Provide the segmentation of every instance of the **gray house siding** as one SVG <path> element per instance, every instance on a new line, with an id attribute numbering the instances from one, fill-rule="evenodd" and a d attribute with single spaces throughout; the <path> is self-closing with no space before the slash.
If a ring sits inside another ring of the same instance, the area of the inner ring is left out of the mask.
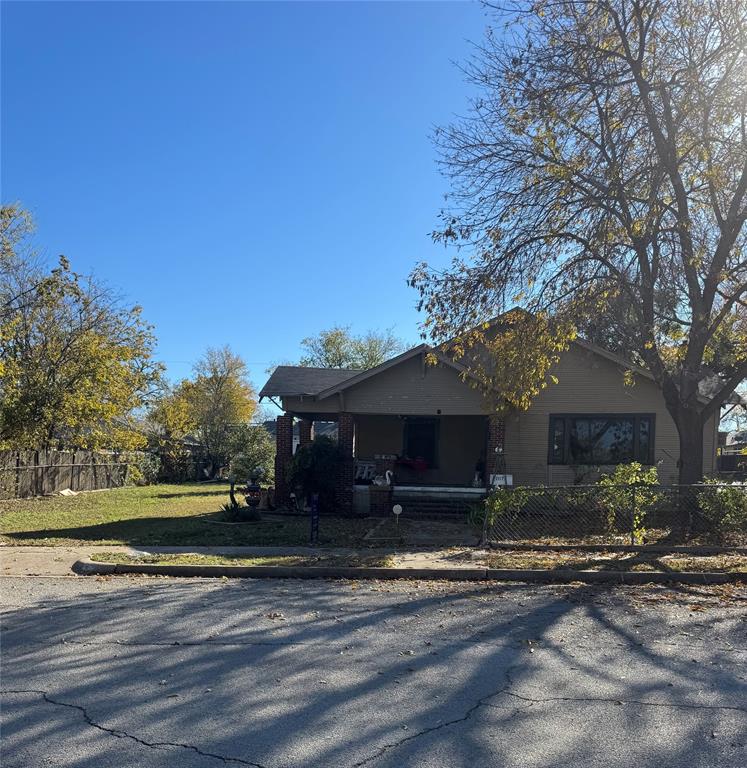
<path id="1" fill-rule="evenodd" d="M 528 411 L 509 414 L 506 419 L 505 454 L 507 471 L 513 474 L 515 484 L 530 485 L 542 484 L 551 485 L 572 484 L 580 478 L 582 468 L 548 464 L 549 419 L 551 414 L 603 414 L 650 413 L 655 415 L 655 438 L 654 457 L 659 466 L 659 476 L 663 483 L 677 482 L 679 445 L 676 427 L 666 408 L 663 397 L 655 383 L 646 377 L 635 374 L 635 386 L 623 384 L 623 369 L 613 362 L 575 345 L 561 359 L 553 372 L 559 380 L 558 385 L 550 385 L 537 397 Z M 715 418 L 708 423 L 704 432 L 704 474 L 714 472 L 716 423 Z M 601 471 L 610 471 L 613 467 L 601 467 L 580 479 L 593 482 Z"/>
<path id="2" fill-rule="evenodd" d="M 401 416 L 437 416 L 443 418 L 439 438 L 439 469 L 427 471 L 422 481 L 467 484 L 471 482 L 476 464 L 485 445 L 486 404 L 481 394 L 462 379 L 458 370 L 448 365 L 424 366 L 422 354 L 416 354 L 360 380 L 351 381 L 344 390 L 319 399 L 312 395 L 282 396 L 284 409 L 294 414 L 323 420 L 343 411 L 353 414 L 356 422 L 356 455 L 360 458 L 371 458 L 378 453 L 402 454 L 403 445 Z M 610 471 L 613 467 L 587 468 L 547 464 L 550 414 L 654 414 L 654 459 L 659 466 L 659 476 L 663 483 L 677 482 L 679 443 L 676 428 L 666 409 L 662 394 L 654 382 L 645 375 L 634 373 L 634 386 L 624 385 L 624 366 L 579 344 L 574 344 L 553 370 L 559 381 L 558 385 L 549 385 L 535 400 L 528 411 L 509 413 L 505 419 L 505 449 L 506 471 L 513 475 L 514 484 L 556 485 L 595 481 L 600 472 Z M 707 424 L 704 434 L 704 474 L 715 473 L 717 414 Z"/>
<path id="3" fill-rule="evenodd" d="M 351 387 L 343 393 L 344 410 L 355 414 L 428 415 L 485 415 L 484 400 L 480 393 L 462 381 L 458 371 L 446 365 L 424 366 L 419 356 L 405 361 Z"/>

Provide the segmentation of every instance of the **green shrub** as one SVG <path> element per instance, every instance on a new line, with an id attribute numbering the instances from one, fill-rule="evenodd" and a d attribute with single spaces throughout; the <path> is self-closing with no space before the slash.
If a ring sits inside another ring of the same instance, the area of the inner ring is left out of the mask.
<path id="1" fill-rule="evenodd" d="M 508 489 L 498 488 L 491 491 L 485 500 L 482 514 L 477 513 L 479 508 L 474 511 L 473 516 L 474 523 L 483 523 L 486 515 L 488 525 L 493 525 L 496 521 L 518 513 L 523 509 L 532 498 L 545 496 L 548 489 L 542 486 L 530 487 L 519 486 Z"/>
<path id="2" fill-rule="evenodd" d="M 296 451 L 290 467 L 288 480 L 291 488 L 300 490 L 302 498 L 308 498 L 313 494 L 319 494 L 319 503 L 320 511 L 334 511 L 335 501 L 336 480 L 344 459 L 343 454 L 336 442 L 327 436 L 319 436 L 308 446 L 299 447 Z"/>
<path id="3" fill-rule="evenodd" d="M 159 441 L 158 450 L 158 455 L 160 463 L 158 478 L 161 482 L 171 482 L 178 483 L 193 480 L 195 476 L 195 464 L 192 452 L 178 440 L 164 440 Z"/>
<path id="4" fill-rule="evenodd" d="M 274 468 L 275 446 L 274 440 L 264 427 L 260 425 L 242 425 L 232 433 L 231 442 L 232 458 L 230 462 L 230 473 L 235 479 L 238 485 L 245 484 L 252 477 L 256 477 L 261 484 L 270 485 L 274 482 Z"/>
<path id="5" fill-rule="evenodd" d="M 229 519 L 234 520 L 239 507 L 238 501 L 237 503 L 230 502 L 222 504 L 221 509 Z"/>
<path id="6" fill-rule="evenodd" d="M 127 484 L 140 486 L 154 484 L 158 482 L 159 471 L 161 466 L 160 458 L 155 453 L 135 451 L 120 455 L 118 461 L 123 462 L 128 464 L 126 480 Z"/>
<path id="7" fill-rule="evenodd" d="M 698 493 L 698 500 L 700 508 L 704 516 L 717 532 L 721 535 L 734 532 L 747 532 L 747 483 L 736 482 L 727 484 L 717 479 L 708 479 L 703 481 L 704 489 Z"/>
<path id="8" fill-rule="evenodd" d="M 601 497 L 601 501 L 607 511 L 608 529 L 614 530 L 619 516 L 632 524 L 634 542 L 638 544 L 643 543 L 646 531 L 645 527 L 646 515 L 657 505 L 660 495 L 654 490 L 645 486 L 659 486 L 658 471 L 656 466 L 645 466 L 636 461 L 631 463 L 618 465 L 612 473 L 601 477 L 598 484 L 604 488 Z"/>

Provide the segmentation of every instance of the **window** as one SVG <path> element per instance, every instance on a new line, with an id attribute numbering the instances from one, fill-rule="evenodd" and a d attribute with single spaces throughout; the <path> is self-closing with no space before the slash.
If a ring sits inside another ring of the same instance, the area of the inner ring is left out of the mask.
<path id="1" fill-rule="evenodd" d="M 596 415 L 551 415 L 548 451 L 548 463 L 553 464 L 568 464 L 611 465 L 633 461 L 649 464 L 653 462 L 653 438 L 654 416 L 646 414 Z"/>
<path id="2" fill-rule="evenodd" d="M 406 458 L 413 459 L 424 459 L 430 469 L 437 466 L 437 449 L 438 421 L 434 419 L 408 419 L 405 424 L 404 445 L 404 453 Z"/>

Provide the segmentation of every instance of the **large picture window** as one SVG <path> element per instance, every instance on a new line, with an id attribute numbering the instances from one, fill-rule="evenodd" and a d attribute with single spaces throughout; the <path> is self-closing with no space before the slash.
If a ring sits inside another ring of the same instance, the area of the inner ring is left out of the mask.
<path id="1" fill-rule="evenodd" d="M 548 462 L 552 464 L 562 464 L 611 465 L 635 461 L 647 464 L 653 463 L 653 448 L 654 416 L 650 414 L 620 414 L 606 415 L 588 414 L 575 415 L 550 415 Z"/>

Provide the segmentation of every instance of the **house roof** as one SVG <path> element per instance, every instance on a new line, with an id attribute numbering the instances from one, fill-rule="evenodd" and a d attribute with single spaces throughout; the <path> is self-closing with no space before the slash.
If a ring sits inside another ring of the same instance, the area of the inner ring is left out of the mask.
<path id="1" fill-rule="evenodd" d="M 466 367 L 454 361 L 436 349 L 426 344 L 421 344 L 383 362 L 379 365 L 367 370 L 355 372 L 357 374 L 319 392 L 317 398 L 322 399 L 356 385 L 390 368 L 423 354 L 431 354 L 436 356 L 439 361 L 461 373 L 467 371 Z"/>
<path id="2" fill-rule="evenodd" d="M 342 391 L 405 361 L 419 355 L 428 353 L 433 354 L 444 364 L 460 372 L 466 372 L 466 368 L 427 344 L 421 344 L 372 368 L 364 370 L 314 368 L 298 366 L 278 366 L 259 393 L 260 398 L 267 396 L 308 396 L 320 400 Z"/>
<path id="3" fill-rule="evenodd" d="M 404 352 L 372 368 L 364 370 L 314 368 L 296 366 L 278 366 L 260 392 L 258 396 L 307 396 L 320 400 L 356 385 L 392 367 L 412 358 L 426 353 L 435 355 L 439 361 L 465 375 L 471 375 L 466 367 L 430 345 L 423 343 Z M 574 344 L 649 379 L 654 379 L 653 374 L 646 369 L 627 360 L 620 356 L 581 338 L 576 338 Z M 707 401 L 715 395 L 721 382 L 715 373 L 701 381 L 699 387 L 701 400 Z M 725 399 L 725 403 L 747 405 L 746 399 L 735 392 Z"/>
<path id="4" fill-rule="evenodd" d="M 361 373 L 360 370 L 313 368 L 297 366 L 278 366 L 263 387 L 259 394 L 260 398 L 267 396 L 313 396 L 326 389 L 337 385 Z"/>

